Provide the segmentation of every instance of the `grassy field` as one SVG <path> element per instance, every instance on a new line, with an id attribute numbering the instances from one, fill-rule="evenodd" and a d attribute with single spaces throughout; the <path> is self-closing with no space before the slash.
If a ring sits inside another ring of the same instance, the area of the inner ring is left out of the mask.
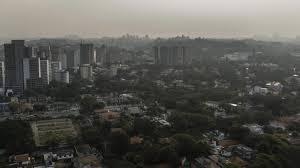
<path id="1" fill-rule="evenodd" d="M 34 136 L 34 141 L 35 139 L 36 146 L 46 146 L 52 144 L 65 144 L 69 141 L 73 139 L 77 136 L 77 134 L 74 128 L 74 126 L 71 120 L 69 119 L 54 119 L 52 120 L 44 120 L 32 122 L 31 125 Z"/>

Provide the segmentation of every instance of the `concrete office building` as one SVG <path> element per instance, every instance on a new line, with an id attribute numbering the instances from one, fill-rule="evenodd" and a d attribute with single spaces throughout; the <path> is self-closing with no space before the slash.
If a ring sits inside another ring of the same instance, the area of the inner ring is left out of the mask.
<path id="1" fill-rule="evenodd" d="M 6 90 L 8 89 L 13 91 L 14 93 L 18 95 L 22 95 L 24 91 L 24 81 L 23 62 L 23 58 L 30 57 L 31 57 L 30 53 L 28 53 L 29 49 L 25 46 L 25 41 L 23 40 L 12 40 L 11 44 L 4 44 L 5 58 L 5 71 L 6 75 L 5 76 L 6 86 Z"/>
<path id="2" fill-rule="evenodd" d="M 75 50 L 74 55 L 74 63 L 75 67 L 79 67 L 80 65 L 80 50 L 78 49 L 79 50 Z"/>
<path id="3" fill-rule="evenodd" d="M 41 78 L 41 71 L 40 58 L 38 57 L 36 58 L 30 58 L 29 61 L 29 74 L 31 75 L 29 75 L 31 79 L 34 79 Z"/>
<path id="4" fill-rule="evenodd" d="M 4 61 L 0 61 L 0 95 L 3 95 L 5 92 L 5 66 Z"/>
<path id="5" fill-rule="evenodd" d="M 93 70 L 91 65 L 87 64 L 84 64 L 80 66 L 80 75 L 82 79 L 91 80 L 93 80 Z"/>
<path id="6" fill-rule="evenodd" d="M 50 46 L 50 58 L 51 56 L 50 60 L 53 61 L 59 61 L 60 59 L 60 55 L 64 54 L 63 53 L 63 50 L 58 46 Z"/>
<path id="7" fill-rule="evenodd" d="M 39 57 L 35 58 L 29 58 L 29 79 L 26 80 L 26 88 L 31 89 L 43 88 L 44 87 L 42 78 L 41 73 L 41 61 Z"/>
<path id="8" fill-rule="evenodd" d="M 154 56 L 155 60 L 155 64 L 168 65 L 173 65 L 171 66 L 178 65 L 182 65 L 187 64 L 187 60 L 186 47 L 182 46 L 157 46 L 153 47 Z"/>
<path id="9" fill-rule="evenodd" d="M 54 80 L 55 76 L 55 73 L 62 70 L 61 62 L 59 61 L 52 61 L 51 64 L 51 80 L 49 81 Z"/>
<path id="10" fill-rule="evenodd" d="M 102 47 L 96 49 L 96 63 L 103 63 L 107 54 L 107 47 L 104 45 L 100 46 Z"/>
<path id="11" fill-rule="evenodd" d="M 51 52 L 51 48 L 48 44 L 47 46 L 39 46 L 37 50 L 37 57 L 40 57 L 42 59 L 46 59 L 51 60 L 52 55 Z"/>
<path id="12" fill-rule="evenodd" d="M 49 60 L 40 60 L 41 74 L 42 81 L 44 86 L 45 86 L 49 85 L 50 81 L 50 67 Z"/>
<path id="13" fill-rule="evenodd" d="M 94 59 L 94 51 L 93 44 L 80 44 L 80 62 L 81 66 L 83 64 L 91 64 L 95 62 Z"/>
<path id="14" fill-rule="evenodd" d="M 58 82 L 66 83 L 70 83 L 69 72 L 67 71 L 61 70 L 56 72 L 55 72 L 54 76 L 54 80 Z"/>
<path id="15" fill-rule="evenodd" d="M 30 67 L 29 62 L 30 58 L 24 58 L 23 61 L 23 71 L 24 85 L 24 89 L 28 88 L 27 87 L 27 82 L 26 82 L 30 77 Z"/>
<path id="16" fill-rule="evenodd" d="M 75 50 L 73 50 L 69 49 L 65 51 L 66 55 L 66 61 L 67 63 L 66 64 L 67 68 L 74 68 L 75 66 Z"/>
<path id="17" fill-rule="evenodd" d="M 67 55 L 64 53 L 63 53 L 59 55 L 59 60 L 61 63 L 61 65 L 62 69 L 66 69 L 67 67 Z"/>

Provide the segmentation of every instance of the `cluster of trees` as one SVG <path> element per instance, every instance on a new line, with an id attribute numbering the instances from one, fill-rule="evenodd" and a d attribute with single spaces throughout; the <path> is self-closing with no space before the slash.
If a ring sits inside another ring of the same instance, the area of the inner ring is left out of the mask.
<path id="1" fill-rule="evenodd" d="M 276 70 L 272 71 L 267 69 L 265 69 L 261 67 L 255 67 L 254 70 L 254 72 L 256 76 L 257 81 L 276 81 L 283 82 L 283 81 L 288 75 L 286 71 L 280 70 Z"/>
<path id="2" fill-rule="evenodd" d="M 34 147 L 35 147 L 34 144 L 32 131 L 30 126 L 29 123 L 23 121 L 15 120 L 8 120 L 6 121 L 0 122 L 0 130 L 1 134 L 0 143 L 0 148 L 6 149 L 6 152 L 9 154 L 21 153 L 33 151 Z"/>
<path id="3" fill-rule="evenodd" d="M 96 147 L 101 149 L 102 148 L 102 144 L 109 135 L 111 127 L 112 127 L 110 123 L 108 122 L 94 122 L 94 126 L 92 127 L 86 127 L 82 128 L 85 129 L 81 131 L 82 135 L 82 137 L 83 141 Z"/>
<path id="4" fill-rule="evenodd" d="M 251 162 L 250 167 L 253 168 L 286 168 L 284 167 L 294 168 L 298 167 L 300 164 L 298 157 L 300 153 L 300 147 L 291 144 L 283 137 L 276 134 L 268 134 L 260 135 L 252 134 L 248 128 L 240 126 L 237 123 L 227 122 L 228 127 L 225 132 L 229 133 L 231 139 L 239 140 L 241 143 L 246 145 L 256 150 L 257 152 L 255 160 Z M 223 122 L 225 121 L 220 121 Z"/>
<path id="5" fill-rule="evenodd" d="M 267 135 L 269 134 L 256 138 L 257 139 L 255 147 L 258 152 L 256 158 L 253 163 L 250 167 L 253 168 L 283 168 L 287 167 L 292 168 L 297 168 L 300 164 L 299 158 L 298 158 L 300 154 L 300 147 L 289 144 L 285 139 L 278 136 L 272 135 Z"/>
<path id="6" fill-rule="evenodd" d="M 54 98 L 58 101 L 71 101 L 69 102 L 78 101 L 80 98 L 80 89 L 81 85 L 80 81 L 76 81 L 75 79 L 72 83 L 68 84 L 55 81 L 51 81 L 49 85 L 46 87 L 42 89 L 26 89 L 24 95 L 28 97 L 33 96 L 37 96 L 44 95 L 49 96 Z"/>
<path id="7" fill-rule="evenodd" d="M 116 78 L 111 78 L 106 76 L 100 75 L 99 75 L 94 82 L 96 89 L 97 87 L 97 92 L 102 93 L 122 92 L 127 91 L 132 89 L 132 85 L 129 81 L 125 80 L 123 80 Z"/>
<path id="8" fill-rule="evenodd" d="M 274 118 L 274 117 L 271 111 L 245 111 L 240 114 L 240 119 L 242 123 L 257 123 L 263 125 L 268 124 L 268 122 Z"/>
<path id="9" fill-rule="evenodd" d="M 170 143 L 164 145 L 150 141 L 146 141 L 141 147 L 136 150 L 129 151 L 126 155 L 126 159 L 131 162 L 137 165 L 149 164 L 166 163 L 170 163 L 174 167 L 178 167 L 180 163 L 180 158 L 185 157 L 189 160 L 191 160 L 196 157 L 203 156 L 207 156 L 209 153 L 210 147 L 205 143 L 201 141 L 197 141 L 193 136 L 186 134 L 176 134 L 170 137 Z"/>
<path id="10" fill-rule="evenodd" d="M 179 132 L 194 132 L 194 131 L 199 133 L 204 131 L 209 130 L 215 127 L 215 119 L 207 115 L 205 115 L 194 113 L 190 113 L 176 112 L 178 113 L 174 113 L 170 116 L 169 120 L 171 123 L 173 129 Z"/>
<path id="11" fill-rule="evenodd" d="M 163 128 L 159 127 L 152 121 L 146 118 L 139 118 L 137 117 L 131 120 L 126 120 L 127 123 L 120 124 L 120 126 L 124 125 L 128 128 L 118 131 L 111 132 L 111 126 L 109 123 L 101 122 L 95 122 L 94 127 L 86 128 L 82 132 L 83 141 L 92 145 L 103 151 L 107 151 L 104 148 L 104 144 L 108 144 L 111 153 L 115 154 L 116 158 L 122 158 L 126 160 L 118 163 L 127 165 L 132 163 L 136 166 L 142 167 L 146 164 L 169 163 L 175 167 L 179 165 L 180 158 L 184 156 L 191 160 L 195 157 L 208 155 L 210 148 L 206 143 L 195 137 L 185 133 L 173 134 L 170 128 Z M 130 145 L 130 137 L 137 135 L 144 138 L 143 144 Z M 169 140 L 165 143 L 162 144 L 159 137 L 168 137 Z M 194 121 L 201 122 L 205 120 L 197 121 L 200 118 L 195 118 Z M 169 133 L 165 135 L 165 131 Z M 110 164 L 115 165 L 112 163 L 108 163 Z"/>
<path id="12" fill-rule="evenodd" d="M 80 89 L 81 85 L 79 81 L 74 80 L 73 82 L 69 84 L 61 83 L 54 81 L 52 81 L 49 85 L 47 89 L 47 95 L 55 98 L 60 101 L 78 101 L 80 97 Z"/>
<path id="13" fill-rule="evenodd" d="M 105 107 L 105 104 L 102 102 L 98 102 L 96 98 L 97 97 L 91 96 L 86 96 L 84 97 L 80 100 L 80 102 L 81 112 L 85 114 L 92 114 L 95 109 L 101 109 Z"/>

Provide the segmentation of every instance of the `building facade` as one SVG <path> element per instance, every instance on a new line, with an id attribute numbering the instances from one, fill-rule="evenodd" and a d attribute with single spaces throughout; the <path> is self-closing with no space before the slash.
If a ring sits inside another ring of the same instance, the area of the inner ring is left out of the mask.
<path id="1" fill-rule="evenodd" d="M 171 66 L 179 65 L 183 65 L 187 64 L 187 54 L 186 47 L 184 46 L 157 46 L 153 47 L 154 58 L 155 60 L 155 64 L 168 65 L 173 65 Z"/>
<path id="2" fill-rule="evenodd" d="M 102 47 L 96 49 L 96 63 L 103 63 L 107 54 L 107 47 L 104 45 L 100 46 Z"/>
<path id="3" fill-rule="evenodd" d="M 61 62 L 59 61 L 52 61 L 51 64 L 51 68 L 50 66 L 51 70 L 51 76 L 50 81 L 54 80 L 55 76 L 55 73 L 58 72 L 62 70 Z"/>
<path id="4" fill-rule="evenodd" d="M 4 94 L 5 90 L 5 66 L 4 61 L 0 61 L 0 94 Z"/>
<path id="5" fill-rule="evenodd" d="M 47 60 L 40 60 L 41 74 L 42 82 L 44 86 L 47 86 L 49 84 L 50 80 L 50 67 L 49 60 L 45 59 Z"/>
<path id="6" fill-rule="evenodd" d="M 91 65 L 87 64 L 84 64 L 80 66 L 80 75 L 82 79 L 91 80 L 93 80 L 93 70 Z"/>
<path id="7" fill-rule="evenodd" d="M 94 63 L 94 51 L 93 44 L 80 44 L 80 62 L 81 66 L 83 64 L 90 64 Z"/>
<path id="8" fill-rule="evenodd" d="M 58 82 L 66 83 L 70 83 L 69 73 L 70 72 L 61 70 L 56 72 L 55 72 L 54 76 L 54 80 Z"/>
<path id="9" fill-rule="evenodd" d="M 5 71 L 6 75 L 5 76 L 6 86 L 6 90 L 8 89 L 12 90 L 15 94 L 20 95 L 22 95 L 24 91 L 24 78 L 23 63 L 23 59 L 26 58 L 31 57 L 30 53 L 28 53 L 29 49 L 26 48 L 24 40 L 12 40 L 11 44 L 4 44 L 5 60 Z"/>

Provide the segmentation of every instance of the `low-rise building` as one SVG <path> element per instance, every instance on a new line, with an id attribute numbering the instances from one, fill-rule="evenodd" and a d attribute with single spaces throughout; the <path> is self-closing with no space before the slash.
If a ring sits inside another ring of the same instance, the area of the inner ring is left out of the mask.
<path id="1" fill-rule="evenodd" d="M 135 145 L 143 143 L 143 141 L 144 139 L 138 136 L 132 136 L 134 137 L 130 137 L 130 143 L 131 145 Z"/>
<path id="2" fill-rule="evenodd" d="M 242 126 L 249 129 L 251 133 L 260 135 L 263 134 L 264 134 L 263 127 L 263 126 L 256 124 L 245 124 Z"/>
<path id="3" fill-rule="evenodd" d="M 68 160 L 71 162 L 71 160 L 74 156 L 74 151 L 72 150 L 61 150 L 59 151 L 44 153 L 43 156 L 45 164 L 46 167 L 48 168 L 52 167 L 56 167 L 56 162 L 62 160 L 64 160 L 65 163 L 67 159 Z"/>
<path id="4" fill-rule="evenodd" d="M 87 155 L 85 156 L 80 156 L 75 158 L 73 162 L 74 164 L 74 168 L 103 168 L 103 166 L 101 164 L 100 160 L 94 155 Z"/>
<path id="5" fill-rule="evenodd" d="M 30 168 L 32 166 L 31 157 L 30 158 L 29 154 L 19 154 L 21 155 L 17 155 L 11 156 L 9 158 L 9 167 L 18 168 Z"/>
<path id="6" fill-rule="evenodd" d="M 244 145 L 238 144 L 240 145 L 235 146 L 232 151 L 232 153 L 238 156 L 243 159 L 248 160 L 252 160 L 255 156 L 255 151 L 252 149 Z"/>
<path id="7" fill-rule="evenodd" d="M 252 95 L 258 94 L 263 95 L 265 95 L 269 93 L 269 92 L 268 88 L 265 87 L 255 86 L 251 89 L 250 88 L 249 94 Z"/>
<path id="8" fill-rule="evenodd" d="M 96 119 L 97 117 L 100 121 L 115 122 L 119 121 L 120 117 L 120 113 L 119 112 L 115 112 L 108 110 L 99 110 L 95 111 L 95 113 Z"/>
<path id="9" fill-rule="evenodd" d="M 103 168 L 102 164 L 101 163 L 102 155 L 100 155 L 97 151 L 92 148 L 87 144 L 82 144 L 84 145 L 79 145 L 75 146 L 75 150 L 77 157 L 74 158 L 73 161 L 74 168 Z"/>
<path id="10" fill-rule="evenodd" d="M 271 94 L 276 95 L 278 95 L 282 92 L 283 86 L 280 82 L 278 82 L 272 81 L 274 82 L 270 82 L 266 84 L 266 86 L 269 90 Z"/>

